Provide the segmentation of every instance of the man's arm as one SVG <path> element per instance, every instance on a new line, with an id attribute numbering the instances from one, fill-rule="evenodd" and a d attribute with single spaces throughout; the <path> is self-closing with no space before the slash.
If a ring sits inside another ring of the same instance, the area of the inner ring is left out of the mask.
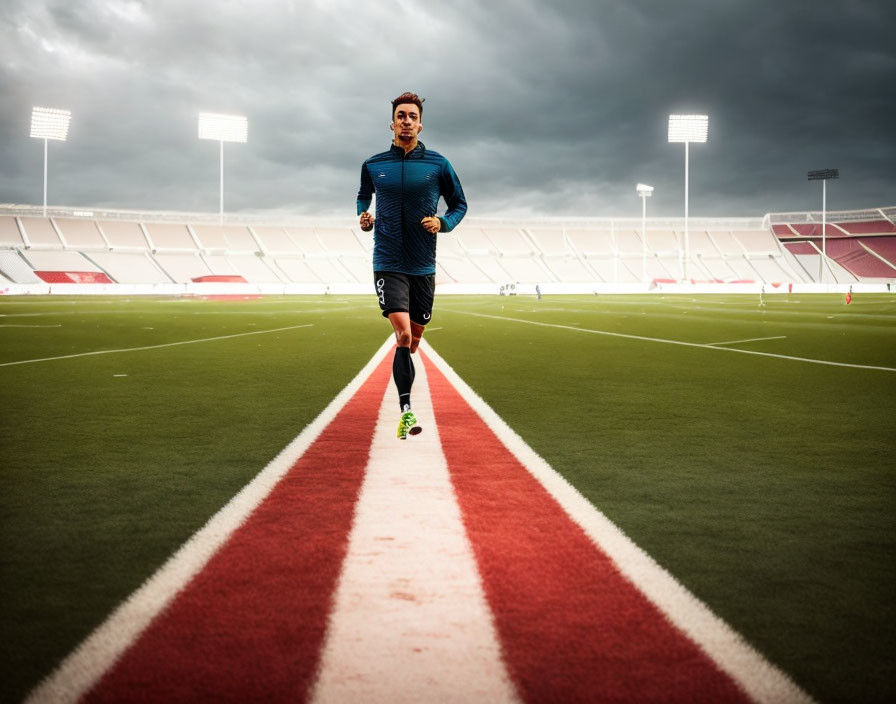
<path id="1" fill-rule="evenodd" d="M 367 212 L 372 201 L 372 197 L 375 190 L 373 181 L 370 175 L 365 161 L 361 168 L 360 185 L 356 201 L 358 215 Z"/>
<path id="2" fill-rule="evenodd" d="M 440 186 L 441 196 L 445 199 L 448 209 L 444 215 L 439 217 L 441 224 L 440 232 L 450 232 L 462 219 L 467 211 L 467 204 L 461 184 L 450 162 L 446 160 L 440 173 Z"/>

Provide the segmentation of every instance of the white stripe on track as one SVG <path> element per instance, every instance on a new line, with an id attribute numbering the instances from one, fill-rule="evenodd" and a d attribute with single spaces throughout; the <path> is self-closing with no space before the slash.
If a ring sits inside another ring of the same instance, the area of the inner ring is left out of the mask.
<path id="1" fill-rule="evenodd" d="M 181 341 L 141 347 L 103 350 L 52 357 L 0 363 L 0 367 L 75 358 L 89 356 L 149 350 L 191 344 L 221 340 L 283 331 L 314 326 L 314 324 L 299 325 L 267 330 L 256 331 L 206 338 Z"/>
<path id="2" fill-rule="evenodd" d="M 223 507 L 196 533 L 149 579 L 120 606 L 94 631 L 42 682 L 30 694 L 25 703 L 67 704 L 75 702 L 93 686 L 103 674 L 140 635 L 150 623 L 207 563 L 215 553 L 268 495 L 274 487 L 324 430 L 368 378 L 382 358 L 395 344 L 391 335 L 354 379 L 335 397 L 327 407 L 248 484 Z"/>
<path id="3" fill-rule="evenodd" d="M 594 334 L 629 339 L 708 349 L 775 358 L 787 360 L 832 366 L 873 370 L 896 372 L 896 368 L 892 367 L 846 363 L 793 356 L 749 350 L 716 346 L 702 343 L 697 343 L 606 331 L 574 327 L 567 325 L 539 322 L 524 319 L 493 315 L 440 307 L 442 311 L 506 321 Z"/>
<path id="4" fill-rule="evenodd" d="M 768 661 L 736 632 L 638 546 L 534 451 L 463 380 L 424 340 L 421 344 L 429 357 L 508 449 L 559 504 L 571 519 L 581 527 L 595 545 L 612 559 L 622 573 L 663 612 L 676 627 L 690 638 L 755 701 L 771 704 L 795 704 L 813 702 L 811 698 L 783 672 Z"/>
<path id="5" fill-rule="evenodd" d="M 435 422 L 423 364 L 418 358 L 413 392 L 414 410 L 424 431 L 402 442 L 394 435 L 399 415 L 396 390 L 390 382 L 381 407 L 365 477 L 356 507 L 349 547 L 331 613 L 319 675 L 312 700 L 316 704 L 353 701 L 374 703 L 459 702 L 517 702 L 515 689 L 504 667 L 495 628 L 457 503 Z"/>

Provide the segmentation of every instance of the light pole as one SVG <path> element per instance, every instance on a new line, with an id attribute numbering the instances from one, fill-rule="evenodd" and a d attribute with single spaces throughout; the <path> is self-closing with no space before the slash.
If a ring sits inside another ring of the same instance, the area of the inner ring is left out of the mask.
<path id="1" fill-rule="evenodd" d="M 43 216 L 47 216 L 47 187 L 48 155 L 48 140 L 66 141 L 71 115 L 71 111 L 65 110 L 37 107 L 33 107 L 30 137 L 44 140 L 44 170 L 43 193 Z"/>
<path id="2" fill-rule="evenodd" d="M 642 259 L 643 271 L 643 275 L 645 282 L 648 280 L 647 271 L 647 254 L 646 231 L 646 199 L 652 195 L 654 187 L 639 183 L 636 187 L 636 191 L 642 200 L 642 247 L 643 255 Z"/>
<path id="3" fill-rule="evenodd" d="M 668 143 L 685 143 L 685 250 L 682 271 L 682 279 L 687 281 L 687 265 L 689 257 L 688 203 L 689 181 L 689 142 L 696 142 L 706 143 L 707 139 L 708 125 L 708 115 L 683 115 L 673 114 L 669 116 L 668 129 Z"/>
<path id="4" fill-rule="evenodd" d="M 808 171 L 808 180 L 822 180 L 823 184 L 823 201 L 822 254 L 819 265 L 819 283 L 823 283 L 823 267 L 826 262 L 826 181 L 830 179 L 835 179 L 839 178 L 839 169 L 823 169 L 823 170 Z"/>
<path id="5" fill-rule="evenodd" d="M 243 116 L 200 112 L 198 122 L 198 135 L 200 139 L 205 139 L 219 141 L 220 147 L 220 177 L 219 200 L 219 220 L 223 225 L 223 200 L 224 178 L 223 155 L 223 145 L 225 141 L 243 143 L 247 142 L 248 125 L 247 118 Z"/>

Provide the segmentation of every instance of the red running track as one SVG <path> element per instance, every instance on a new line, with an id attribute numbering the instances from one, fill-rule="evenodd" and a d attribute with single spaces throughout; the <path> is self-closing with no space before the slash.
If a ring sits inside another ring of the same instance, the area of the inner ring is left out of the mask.
<path id="1" fill-rule="evenodd" d="M 354 509 L 366 467 L 377 414 L 392 367 L 388 354 L 332 423 L 339 433 L 322 433 L 245 522 L 125 654 L 85 697 L 88 702 L 300 702 L 306 699 L 315 674 L 333 594 L 347 548 Z"/>
<path id="2" fill-rule="evenodd" d="M 421 350 L 427 371 L 435 418 L 466 529 L 494 618 L 507 668 L 521 698 L 530 702 L 628 701 L 739 702 L 748 698 L 694 643 L 677 630 L 645 596 L 629 582 L 505 446 Z M 339 433 L 323 432 L 253 513 L 84 698 L 89 702 L 306 701 L 313 687 L 333 598 L 347 550 L 354 509 L 364 476 L 378 411 L 390 377 L 391 357 L 388 353 L 332 423 Z"/>
<path id="3" fill-rule="evenodd" d="M 494 434 L 433 363 L 426 364 L 436 420 L 465 525 L 500 636 L 507 665 L 522 697 L 529 702 L 738 702 L 750 700 L 714 662 L 674 626 L 609 560 Z"/>

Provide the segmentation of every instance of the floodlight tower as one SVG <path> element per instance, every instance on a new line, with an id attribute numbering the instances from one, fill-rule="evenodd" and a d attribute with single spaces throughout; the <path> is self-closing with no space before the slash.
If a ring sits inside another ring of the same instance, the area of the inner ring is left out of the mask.
<path id="1" fill-rule="evenodd" d="M 198 134 L 199 138 L 219 141 L 220 147 L 220 160 L 219 219 L 223 225 L 223 195 L 224 183 L 223 146 L 225 141 L 243 143 L 247 142 L 248 125 L 247 118 L 243 116 L 200 112 L 198 122 Z"/>
<path id="2" fill-rule="evenodd" d="M 823 267 L 826 261 L 826 181 L 830 179 L 835 179 L 839 178 L 839 169 L 823 169 L 823 170 L 808 171 L 808 180 L 822 180 L 823 184 L 823 212 L 822 243 L 822 255 L 819 265 L 819 283 L 822 283 L 823 277 Z"/>
<path id="3" fill-rule="evenodd" d="M 647 271 L 647 254 L 646 231 L 646 199 L 652 196 L 654 187 L 639 183 L 636 187 L 636 191 L 642 200 L 642 243 L 643 257 L 642 261 L 643 269 L 643 275 L 645 282 L 648 280 Z"/>
<path id="4" fill-rule="evenodd" d="M 71 116 L 71 112 L 67 110 L 33 107 L 30 137 L 44 140 L 44 171 L 43 194 L 43 216 L 47 216 L 47 181 L 48 159 L 48 140 L 66 141 Z"/>
<path id="5" fill-rule="evenodd" d="M 687 281 L 687 265 L 689 257 L 688 204 L 689 180 L 689 142 L 696 142 L 705 143 L 707 139 L 708 127 L 708 115 L 685 115 L 673 114 L 669 116 L 668 129 L 668 143 L 685 143 L 685 251 L 682 272 L 683 279 Z"/>

